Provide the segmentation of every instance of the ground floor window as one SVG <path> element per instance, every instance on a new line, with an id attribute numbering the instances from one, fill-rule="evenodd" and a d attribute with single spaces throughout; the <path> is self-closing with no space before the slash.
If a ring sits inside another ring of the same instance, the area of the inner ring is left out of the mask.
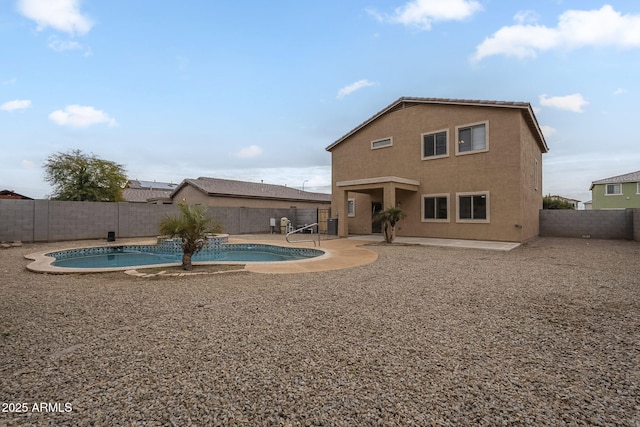
<path id="1" fill-rule="evenodd" d="M 423 195 L 422 212 L 422 219 L 424 222 L 441 221 L 449 221 L 449 194 L 433 194 L 431 195 Z"/>
<path id="2" fill-rule="evenodd" d="M 477 193 L 457 193 L 457 220 L 460 222 L 489 222 L 489 192 L 479 192 Z"/>
<path id="3" fill-rule="evenodd" d="M 348 199 L 347 209 L 347 213 L 348 217 L 354 217 L 355 215 L 355 199 Z"/>

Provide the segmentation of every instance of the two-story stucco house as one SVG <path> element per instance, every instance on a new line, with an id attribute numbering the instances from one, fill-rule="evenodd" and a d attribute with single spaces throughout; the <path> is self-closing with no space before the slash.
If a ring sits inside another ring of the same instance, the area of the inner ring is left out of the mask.
<path id="1" fill-rule="evenodd" d="M 539 235 L 539 211 L 542 207 L 542 154 L 549 150 L 530 103 L 424 98 L 400 98 L 358 126 L 326 148 L 332 154 L 332 212 L 338 213 L 338 235 L 377 233 L 373 218 L 376 212 L 392 206 L 398 206 L 408 215 L 397 226 L 397 236 L 409 236 L 522 242 Z"/>
<path id="2" fill-rule="evenodd" d="M 640 208 L 640 171 L 633 172 L 603 179 L 592 182 L 590 189 L 592 193 L 592 209 L 613 209 Z"/>

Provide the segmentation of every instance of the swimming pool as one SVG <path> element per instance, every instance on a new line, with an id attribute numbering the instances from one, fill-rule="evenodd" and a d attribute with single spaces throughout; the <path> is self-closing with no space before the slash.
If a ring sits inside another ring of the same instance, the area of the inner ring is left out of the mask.
<path id="1" fill-rule="evenodd" d="M 124 245 L 71 249 L 47 253 L 45 256 L 56 259 L 49 265 L 56 267 L 79 269 L 115 269 L 125 267 L 135 267 L 174 264 L 181 264 L 182 252 L 164 245 Z M 308 259 L 324 255 L 324 251 L 316 249 L 284 247 L 265 244 L 224 244 L 207 247 L 193 256 L 192 262 L 228 262 L 233 263 L 290 261 Z"/>

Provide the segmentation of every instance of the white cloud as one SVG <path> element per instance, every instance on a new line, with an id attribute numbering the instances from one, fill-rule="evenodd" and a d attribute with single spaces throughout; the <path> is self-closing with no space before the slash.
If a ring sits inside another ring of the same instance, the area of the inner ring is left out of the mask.
<path id="1" fill-rule="evenodd" d="M 548 138 L 554 135 L 557 131 L 557 129 L 547 125 L 541 125 L 540 127 L 545 138 Z"/>
<path id="2" fill-rule="evenodd" d="M 31 170 L 29 169 L 34 169 L 36 168 L 36 164 L 32 161 L 28 160 L 22 160 L 21 163 L 21 168 Z"/>
<path id="3" fill-rule="evenodd" d="M 517 12 L 513 19 L 519 24 L 533 23 L 537 22 L 538 18 L 538 14 L 535 12 L 530 10 L 526 10 Z"/>
<path id="4" fill-rule="evenodd" d="M 251 146 L 243 148 L 239 151 L 235 153 L 236 157 L 243 158 L 251 158 L 256 157 L 262 154 L 263 150 L 259 146 L 255 145 L 251 145 Z"/>
<path id="5" fill-rule="evenodd" d="M 439 21 L 462 20 L 471 16 L 482 9 L 481 4 L 475 0 L 412 0 L 399 8 L 395 9 L 394 14 L 390 16 L 383 15 L 371 9 L 367 10 L 370 14 L 380 21 L 403 24 L 403 25 L 417 27 L 423 30 L 430 30 L 433 22 Z"/>
<path id="6" fill-rule="evenodd" d="M 26 17 L 36 22 L 40 31 L 50 27 L 56 30 L 68 33 L 73 35 L 78 34 L 85 34 L 90 31 L 93 25 L 92 21 L 86 16 L 81 13 L 79 9 L 80 0 L 18 0 L 18 10 Z"/>
<path id="7" fill-rule="evenodd" d="M 0 84 L 5 85 L 15 85 L 17 81 L 17 80 L 14 76 L 13 78 L 6 80 L 0 82 Z"/>
<path id="8" fill-rule="evenodd" d="M 377 85 L 376 84 L 365 79 L 363 79 L 351 84 L 341 88 L 338 92 L 337 98 L 340 99 L 352 93 L 365 87 Z"/>
<path id="9" fill-rule="evenodd" d="M 500 29 L 477 46 L 475 54 L 472 59 L 478 61 L 490 56 L 497 55 L 515 56 L 519 58 L 536 57 L 538 52 L 553 49 L 573 49 L 586 46 L 611 46 L 625 48 L 640 48 L 640 15 L 623 15 L 608 4 L 599 9 L 587 11 L 569 10 L 560 15 L 557 26 L 553 28 L 540 25 L 524 25 L 524 20 L 520 14 L 514 17 L 519 24 L 511 26 L 506 26 Z"/>
<path id="10" fill-rule="evenodd" d="M 623 94 L 627 92 L 627 90 L 623 88 L 618 88 L 612 93 L 615 95 L 619 95 Z"/>
<path id="11" fill-rule="evenodd" d="M 84 56 L 91 56 L 91 48 L 87 47 L 76 41 L 68 41 L 62 40 L 55 36 L 51 36 L 49 40 L 48 46 L 53 50 L 58 52 L 75 50 L 79 50 L 84 51 Z"/>
<path id="12" fill-rule="evenodd" d="M 50 120 L 61 126 L 67 126 L 75 128 L 82 128 L 97 124 L 106 124 L 110 126 L 117 126 L 117 121 L 101 110 L 97 110 L 93 107 L 89 106 L 73 105 L 69 105 L 63 110 L 56 110 L 49 115 Z"/>
<path id="13" fill-rule="evenodd" d="M 572 95 L 560 96 L 556 96 L 548 97 L 546 94 L 540 95 L 539 99 L 541 105 L 570 111 L 580 113 L 584 111 L 583 108 L 584 106 L 588 105 L 588 101 L 585 100 L 581 94 L 577 93 Z"/>
<path id="14" fill-rule="evenodd" d="M 5 111 L 12 111 L 24 109 L 28 108 L 31 104 L 31 100 L 11 100 L 13 101 L 8 101 L 0 105 L 0 110 Z"/>

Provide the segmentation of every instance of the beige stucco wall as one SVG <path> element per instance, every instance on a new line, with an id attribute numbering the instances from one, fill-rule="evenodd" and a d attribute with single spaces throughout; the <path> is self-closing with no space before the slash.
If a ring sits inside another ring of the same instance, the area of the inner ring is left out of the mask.
<path id="1" fill-rule="evenodd" d="M 385 114 L 332 149 L 333 212 L 345 212 L 344 204 L 348 198 L 356 198 L 356 217 L 348 220 L 350 233 L 367 233 L 370 228 L 372 201 L 381 200 L 381 192 L 373 191 L 366 195 L 351 193 L 344 197 L 344 187 L 339 187 L 336 183 L 367 178 L 393 176 L 420 181 L 417 192 L 397 191 L 396 200 L 407 215 L 397 230 L 397 235 L 488 240 L 523 241 L 538 234 L 537 221 L 538 210 L 542 204 L 542 190 L 523 191 L 523 187 L 533 187 L 534 171 L 534 159 L 538 158 L 539 178 L 542 182 L 542 169 L 541 152 L 518 109 L 428 104 L 421 104 Z M 456 193 L 489 191 L 490 223 L 456 223 Z M 489 151 L 456 156 L 456 126 L 470 125 L 487 121 Z M 422 222 L 422 198 L 423 194 L 449 194 L 449 222 Z M 422 134 L 448 129 L 448 157 L 422 161 Z M 371 141 L 393 137 L 393 146 L 371 150 Z"/>
<path id="2" fill-rule="evenodd" d="M 290 200 L 266 199 L 231 197 L 212 197 L 193 187 L 187 184 L 174 195 L 173 199 L 176 203 L 184 199 L 190 204 L 201 204 L 207 206 L 232 207 L 263 208 L 289 208 L 293 207 L 300 208 L 330 208 L 330 203 L 313 202 Z"/>
<path id="3" fill-rule="evenodd" d="M 521 184 L 520 188 L 521 194 L 521 241 L 527 241 L 539 235 L 539 212 L 542 207 L 543 199 L 542 176 L 542 153 L 538 146 L 525 121 L 521 118 L 521 175 L 520 173 Z"/>

